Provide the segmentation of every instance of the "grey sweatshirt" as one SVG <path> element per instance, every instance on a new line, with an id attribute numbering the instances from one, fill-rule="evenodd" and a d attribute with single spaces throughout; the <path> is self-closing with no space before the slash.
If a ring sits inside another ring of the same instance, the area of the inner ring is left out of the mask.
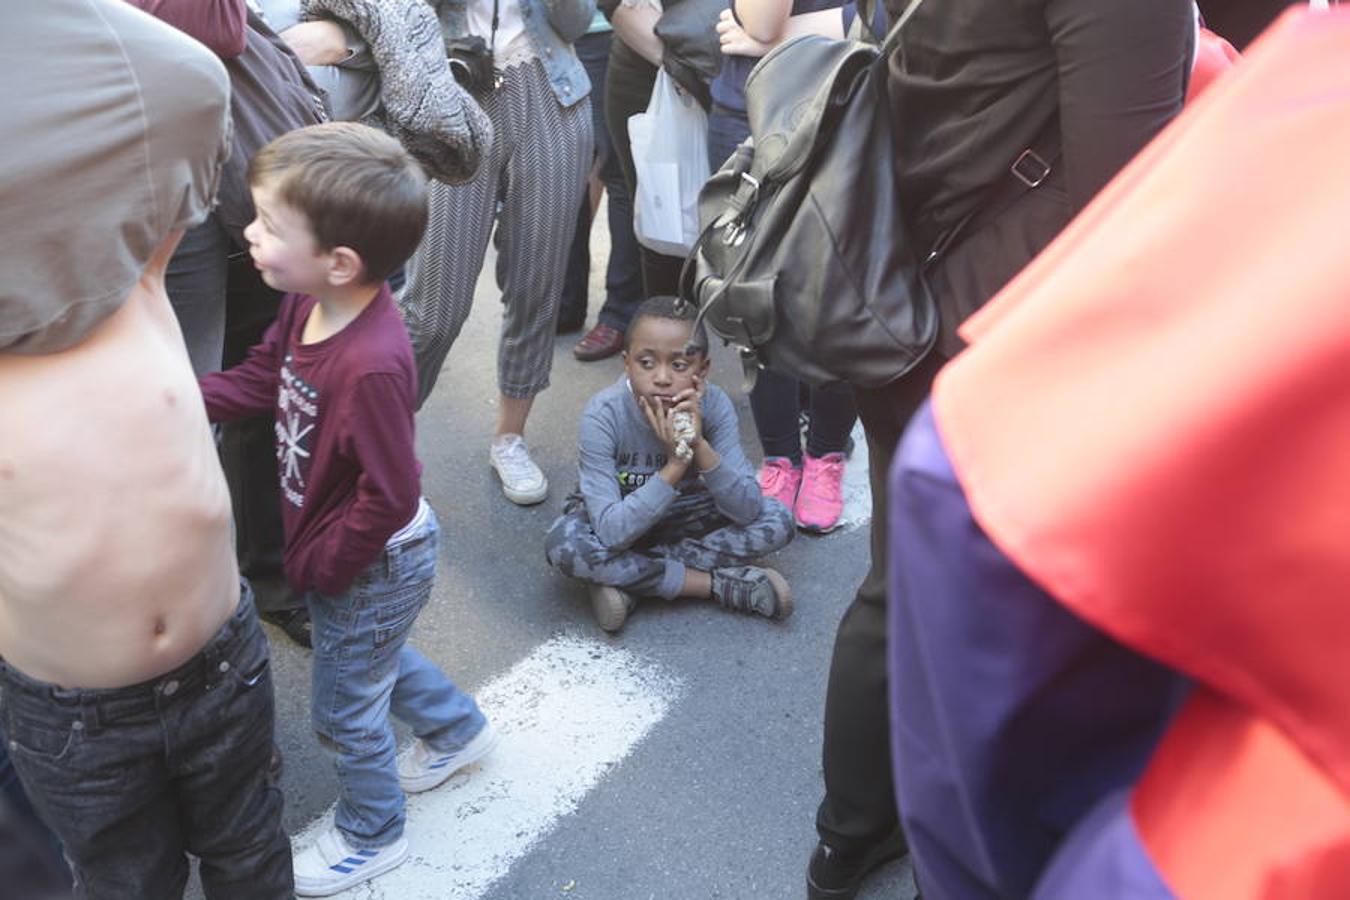
<path id="1" fill-rule="evenodd" d="M 612 548 L 627 548 L 645 537 L 656 538 L 662 533 L 677 535 L 683 525 L 719 514 L 737 525 L 748 525 L 760 516 L 763 498 L 752 468 L 740 445 L 738 418 L 731 400 L 718 386 L 709 383 L 702 405 L 704 437 L 721 458 L 718 466 L 701 474 L 693 463 L 677 487 L 671 487 L 656 474 L 667 463 L 667 453 L 638 406 L 625 377 L 592 397 L 583 413 L 579 436 L 579 489 L 599 541 Z"/>

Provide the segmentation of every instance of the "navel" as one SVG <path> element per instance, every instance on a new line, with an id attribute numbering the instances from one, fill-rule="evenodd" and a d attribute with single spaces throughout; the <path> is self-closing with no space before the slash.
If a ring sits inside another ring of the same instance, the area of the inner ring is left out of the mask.
<path id="1" fill-rule="evenodd" d="M 162 616 L 157 616 L 154 623 L 154 633 L 156 636 L 160 636 L 166 633 L 167 627 L 165 620 Z"/>

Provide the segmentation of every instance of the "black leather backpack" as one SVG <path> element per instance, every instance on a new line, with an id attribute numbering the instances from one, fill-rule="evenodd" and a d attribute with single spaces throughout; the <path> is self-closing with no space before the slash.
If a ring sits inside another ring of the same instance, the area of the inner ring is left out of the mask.
<path id="1" fill-rule="evenodd" d="M 751 136 L 704 186 L 698 203 L 703 232 L 690 254 L 681 279 L 681 296 L 700 307 L 700 316 L 713 333 L 740 347 L 748 381 L 761 365 L 816 385 L 840 380 L 864 387 L 880 387 L 902 376 L 925 356 L 938 335 L 938 310 L 921 273 L 926 249 L 915 247 L 898 204 L 885 59 L 878 47 L 807 35 L 787 42 L 768 53 L 748 77 L 745 89 Z"/>

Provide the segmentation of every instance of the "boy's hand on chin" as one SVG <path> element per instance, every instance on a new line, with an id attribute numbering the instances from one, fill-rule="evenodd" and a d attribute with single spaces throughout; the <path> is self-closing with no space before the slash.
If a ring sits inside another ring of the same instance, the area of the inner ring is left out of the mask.
<path id="1" fill-rule="evenodd" d="M 668 418 L 672 418 L 675 412 L 685 412 L 691 414 L 694 437 L 690 443 L 695 444 L 703 438 L 703 427 L 701 402 L 704 392 L 702 380 L 696 378 L 694 387 L 680 392 L 673 399 L 671 407 L 668 412 Z"/>
<path id="2" fill-rule="evenodd" d="M 671 418 L 674 408 L 667 408 L 664 403 L 650 400 L 645 396 L 638 399 L 639 405 L 650 426 L 666 450 L 668 458 L 673 459 L 674 455 L 675 438 Z"/>

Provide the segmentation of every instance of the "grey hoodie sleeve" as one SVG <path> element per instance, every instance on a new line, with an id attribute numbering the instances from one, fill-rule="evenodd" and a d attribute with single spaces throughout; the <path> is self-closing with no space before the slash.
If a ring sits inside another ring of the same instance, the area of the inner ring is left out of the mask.
<path id="1" fill-rule="evenodd" d="M 593 400 L 583 415 L 580 427 L 578 468 L 580 488 L 592 526 L 601 543 L 613 549 L 625 549 L 650 530 L 668 511 L 676 495 L 676 490 L 654 474 L 640 487 L 624 498 L 619 485 L 614 461 L 618 438 L 618 423 L 613 420 L 611 408 Z"/>
<path id="2" fill-rule="evenodd" d="M 759 517 L 762 510 L 763 496 L 753 469 L 743 450 L 740 439 L 738 418 L 731 400 L 723 391 L 710 389 L 703 402 L 703 430 L 705 439 L 720 456 L 720 463 L 716 468 L 701 473 L 702 480 L 713 498 L 718 510 L 738 525 L 747 525 Z"/>
<path id="3" fill-rule="evenodd" d="M 431 178 L 453 184 L 470 180 L 493 140 L 491 120 L 474 99 L 455 81 L 446 62 L 444 41 L 436 14 L 424 0 L 302 0 L 302 13 L 305 18 L 327 17 L 342 20 L 364 39 L 379 70 L 382 107 L 375 119 L 422 164 Z"/>

